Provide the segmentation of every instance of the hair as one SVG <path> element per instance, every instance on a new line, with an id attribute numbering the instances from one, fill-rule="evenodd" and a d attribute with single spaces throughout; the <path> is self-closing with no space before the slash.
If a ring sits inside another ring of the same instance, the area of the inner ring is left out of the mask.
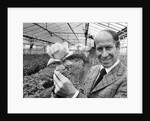
<path id="1" fill-rule="evenodd" d="M 103 30 L 101 31 L 106 31 L 107 32 L 112 36 L 114 41 L 115 41 L 116 47 L 116 48 L 120 48 L 120 44 L 119 37 L 117 33 L 115 31 L 111 30 L 107 29 L 109 30 Z M 95 40 L 94 43 L 95 45 Z"/>

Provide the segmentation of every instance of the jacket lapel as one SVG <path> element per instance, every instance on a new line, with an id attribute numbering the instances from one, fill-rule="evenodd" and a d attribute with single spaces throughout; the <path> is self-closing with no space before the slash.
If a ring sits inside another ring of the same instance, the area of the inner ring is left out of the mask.
<path id="1" fill-rule="evenodd" d="M 90 93 L 94 92 L 103 88 L 113 83 L 117 80 L 118 80 L 118 75 L 122 73 L 123 68 L 121 67 L 121 63 L 117 63 L 119 64 L 111 70 L 108 74 L 104 75 L 103 79 L 102 79 L 96 87 L 92 90 L 91 91 Z"/>
<path id="2" fill-rule="evenodd" d="M 94 68 L 90 70 L 90 74 L 87 76 L 85 85 L 84 86 L 84 90 L 86 94 L 90 93 L 91 89 L 93 85 L 93 84 L 99 75 L 101 66 L 99 65 Z"/>

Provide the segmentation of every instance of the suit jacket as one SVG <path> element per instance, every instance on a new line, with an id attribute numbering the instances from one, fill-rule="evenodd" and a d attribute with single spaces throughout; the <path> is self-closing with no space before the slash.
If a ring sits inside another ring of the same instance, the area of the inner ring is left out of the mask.
<path id="1" fill-rule="evenodd" d="M 85 83 L 84 83 L 82 88 L 80 90 L 80 94 L 79 92 L 78 98 L 127 98 L 127 71 L 125 66 L 120 62 L 110 71 L 110 72 L 106 74 L 96 87 L 94 89 L 93 87 L 95 83 L 96 82 L 99 75 L 101 66 L 99 65 L 93 66 L 89 71 L 86 78 L 85 79 Z"/>

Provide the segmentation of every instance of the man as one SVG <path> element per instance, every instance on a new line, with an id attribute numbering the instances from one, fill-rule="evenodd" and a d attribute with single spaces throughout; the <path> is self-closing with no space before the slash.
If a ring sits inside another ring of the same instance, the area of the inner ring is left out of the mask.
<path id="1" fill-rule="evenodd" d="M 70 81 L 70 80 L 57 71 L 54 72 L 54 76 L 53 76 L 55 84 L 55 87 L 54 92 L 58 95 L 69 98 L 126 98 L 127 96 L 127 74 L 126 67 L 120 62 L 119 57 L 120 44 L 118 39 L 117 33 L 111 30 L 103 30 L 95 37 L 96 51 L 97 57 L 101 65 L 97 65 L 92 67 L 89 71 L 86 78 L 85 77 L 85 82 L 81 90 L 77 90 Z M 106 74 L 102 78 L 102 73 Z"/>

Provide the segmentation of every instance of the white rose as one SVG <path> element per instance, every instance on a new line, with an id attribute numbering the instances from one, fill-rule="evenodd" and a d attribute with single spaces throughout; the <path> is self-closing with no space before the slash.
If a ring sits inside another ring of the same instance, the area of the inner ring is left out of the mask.
<path id="1" fill-rule="evenodd" d="M 60 43 L 56 43 L 51 46 L 47 46 L 47 52 L 51 58 L 50 57 L 50 61 L 49 59 L 47 66 L 48 65 L 54 62 L 59 61 L 63 61 L 61 60 L 73 54 L 73 52 L 70 52 L 68 46 L 69 45 L 65 42 L 61 44 Z"/>

